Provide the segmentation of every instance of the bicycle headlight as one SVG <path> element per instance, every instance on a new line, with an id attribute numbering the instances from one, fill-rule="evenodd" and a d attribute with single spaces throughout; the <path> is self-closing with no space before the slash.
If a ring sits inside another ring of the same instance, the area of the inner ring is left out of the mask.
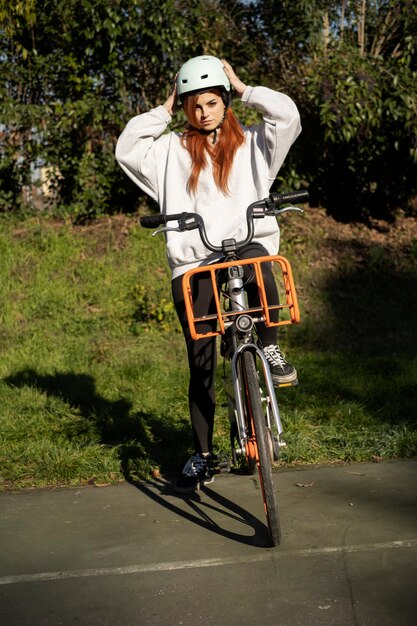
<path id="1" fill-rule="evenodd" d="M 253 321 L 252 319 L 249 315 L 245 314 L 241 314 L 236 320 L 236 325 L 237 329 L 241 332 L 247 332 L 251 330 L 253 326 Z"/>

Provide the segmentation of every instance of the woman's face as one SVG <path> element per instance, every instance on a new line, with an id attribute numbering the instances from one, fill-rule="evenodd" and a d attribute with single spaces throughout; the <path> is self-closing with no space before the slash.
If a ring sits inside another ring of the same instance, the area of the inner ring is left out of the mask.
<path id="1" fill-rule="evenodd" d="M 225 106 L 222 97 L 213 92 L 204 92 L 198 96 L 196 101 L 195 116 L 198 128 L 210 132 L 217 128 L 220 123 L 222 122 L 225 110 Z"/>

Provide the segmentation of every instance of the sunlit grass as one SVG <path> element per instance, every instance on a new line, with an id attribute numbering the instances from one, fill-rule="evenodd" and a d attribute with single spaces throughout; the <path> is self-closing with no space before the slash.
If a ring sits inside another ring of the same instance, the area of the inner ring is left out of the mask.
<path id="1" fill-rule="evenodd" d="M 3 219 L 0 241 L 0 279 L 1 283 L 0 324 L 1 355 L 0 366 L 0 481 L 3 489 L 75 484 L 116 482 L 126 477 L 141 478 L 157 470 L 169 475 L 179 470 L 192 446 L 188 414 L 188 375 L 184 345 L 170 300 L 170 279 L 162 240 L 152 239 L 148 231 L 138 228 L 133 218 L 106 219 L 87 229 L 31 218 L 15 224 Z M 356 319 L 382 298 L 377 281 L 379 267 L 373 275 L 377 289 L 365 301 L 363 289 L 360 301 L 342 289 L 339 302 L 334 303 L 336 272 L 310 270 L 309 261 L 317 255 L 317 239 L 298 237 L 288 251 L 296 256 L 296 279 L 301 284 L 302 325 L 285 329 L 280 342 L 299 372 L 300 386 L 278 392 L 287 446 L 283 452 L 281 464 L 363 461 L 412 456 L 417 453 L 415 333 L 407 317 L 391 327 L 391 310 L 380 321 L 390 341 L 386 351 L 376 328 L 357 326 Z M 215 441 L 218 449 L 229 450 L 227 413 L 219 381 Z M 389 289 L 395 290 L 395 282 L 406 285 L 416 275 L 409 266 L 389 279 Z M 344 317 L 340 303 L 354 308 L 353 327 L 349 316 Z M 416 295 L 407 293 L 408 299 L 414 307 Z M 336 323 L 329 325 L 336 312 Z"/>

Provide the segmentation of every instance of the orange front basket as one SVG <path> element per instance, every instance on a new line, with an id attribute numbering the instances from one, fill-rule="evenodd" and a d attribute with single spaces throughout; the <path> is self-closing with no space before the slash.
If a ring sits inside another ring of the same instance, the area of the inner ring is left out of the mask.
<path id="1" fill-rule="evenodd" d="M 260 306 L 238 310 L 239 315 L 245 313 L 258 319 L 262 318 L 263 322 L 269 327 L 295 323 L 299 323 L 300 317 L 296 293 L 290 264 L 287 259 L 281 256 L 265 256 L 249 259 L 218 263 L 197 267 L 184 274 L 182 285 L 188 322 L 192 338 L 196 340 L 205 337 L 213 337 L 223 334 L 229 324 L 236 316 L 236 311 L 230 310 L 228 299 L 221 296 L 219 292 L 219 286 L 220 282 L 219 273 L 231 266 L 252 266 L 254 277 L 257 283 Z M 215 313 L 204 315 L 197 317 L 194 312 L 194 306 L 192 290 L 192 280 L 194 276 L 204 274 L 210 277 L 210 281 L 213 292 L 213 299 L 215 306 Z M 272 263 L 280 299 L 280 304 L 268 302 L 261 268 L 264 263 Z M 271 321 L 271 314 L 274 310 L 279 312 L 279 321 Z"/>

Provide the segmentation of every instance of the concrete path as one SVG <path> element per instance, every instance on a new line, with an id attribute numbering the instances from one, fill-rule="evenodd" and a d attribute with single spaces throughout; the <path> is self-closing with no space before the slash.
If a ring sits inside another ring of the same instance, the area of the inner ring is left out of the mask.
<path id="1" fill-rule="evenodd" d="M 277 548 L 268 548 L 257 477 L 222 475 L 211 485 L 187 499 L 177 497 L 163 480 L 98 488 L 93 487 L 38 491 L 0 495 L 0 625 L 5 626 L 87 626 L 180 625 L 323 626 L 417 626 L 417 460 L 384 463 L 318 467 L 274 473 L 281 513 L 283 544 Z"/>

